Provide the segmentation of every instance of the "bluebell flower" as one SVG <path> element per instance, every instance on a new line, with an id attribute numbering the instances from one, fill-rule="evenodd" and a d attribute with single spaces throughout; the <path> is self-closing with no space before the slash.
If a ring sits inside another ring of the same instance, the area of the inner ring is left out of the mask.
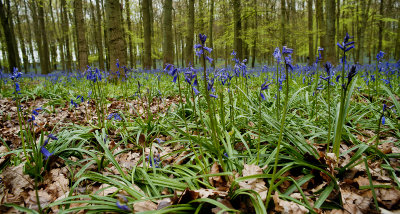
<path id="1" fill-rule="evenodd" d="M 107 118 L 108 120 L 113 119 L 119 121 L 123 120 L 122 119 L 118 113 L 112 113 L 110 114 L 109 114 Z"/>
<path id="2" fill-rule="evenodd" d="M 118 58 L 116 64 L 117 68 L 119 68 L 120 67 L 119 60 Z"/>
<path id="3" fill-rule="evenodd" d="M 125 196 L 120 197 L 117 201 L 116 204 L 116 206 L 120 209 L 126 211 L 131 211 L 131 210 L 127 204 L 126 204 L 128 201 Z"/>
<path id="4" fill-rule="evenodd" d="M 205 46 L 205 41 L 206 43 L 207 36 L 202 34 L 199 34 L 199 38 L 201 42 L 200 44 L 196 44 L 194 47 L 196 50 L 196 55 L 199 57 L 203 55 L 205 59 L 209 61 L 209 63 L 212 63 L 213 59 L 205 55 L 204 50 L 208 51 L 207 52 L 211 53 L 212 49 Z M 198 49 L 200 50 L 197 50 Z"/>
<path id="5" fill-rule="evenodd" d="M 55 153 L 51 153 L 44 147 L 48 144 L 49 140 L 49 139 L 58 140 L 58 138 L 51 134 L 49 134 L 47 139 L 45 140 L 43 145 L 41 146 L 40 150 L 43 155 L 44 155 L 44 159 L 47 160 L 50 156 L 54 154 Z"/>
<path id="6" fill-rule="evenodd" d="M 382 51 L 380 51 L 377 55 L 376 57 L 378 62 L 382 59 L 385 53 Z"/>
<path id="7" fill-rule="evenodd" d="M 195 94 L 195 96 L 196 96 L 200 93 L 196 87 L 194 86 L 192 87 Z"/>
<path id="8" fill-rule="evenodd" d="M 159 138 L 155 138 L 155 139 L 159 144 L 165 142 Z"/>
<path id="9" fill-rule="evenodd" d="M 218 98 L 218 96 L 213 94 L 209 94 L 209 96 L 214 98 Z"/>
<path id="10" fill-rule="evenodd" d="M 277 46 L 276 49 L 274 51 L 273 56 L 277 61 L 278 65 L 281 61 L 281 57 L 282 59 L 280 52 L 280 50 Z"/>
<path id="11" fill-rule="evenodd" d="M 71 99 L 70 104 L 71 102 L 71 106 L 72 104 L 76 109 L 78 106 L 78 104 Z"/>

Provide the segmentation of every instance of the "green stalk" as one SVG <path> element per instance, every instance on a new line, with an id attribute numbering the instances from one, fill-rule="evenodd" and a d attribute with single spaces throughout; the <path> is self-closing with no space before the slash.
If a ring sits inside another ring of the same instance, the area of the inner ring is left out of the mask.
<path id="1" fill-rule="evenodd" d="M 341 78 L 341 83 L 343 84 L 340 86 L 341 88 L 341 98 L 340 96 L 341 103 L 340 101 L 339 117 L 336 126 L 336 132 L 333 144 L 333 152 L 336 156 L 338 159 L 339 155 L 339 152 L 343 125 L 343 121 L 345 116 L 344 113 L 344 108 L 346 96 L 346 91 L 342 85 L 345 85 L 344 84 L 345 66 L 345 60 L 343 60 L 343 64 Z M 344 51 L 344 59 L 346 55 Z"/>
<path id="2" fill-rule="evenodd" d="M 327 140 L 328 138 L 327 143 L 327 153 L 329 153 L 330 149 L 330 143 L 331 127 L 331 113 L 330 106 L 331 108 L 330 103 L 330 78 L 329 76 L 327 89 L 328 91 L 328 97 L 327 101 L 328 105 L 328 129 Z"/>
<path id="3" fill-rule="evenodd" d="M 283 137 L 284 126 L 285 124 L 285 120 L 287 113 L 287 108 L 289 97 L 289 78 L 287 66 L 285 61 L 286 86 L 285 97 L 283 112 L 283 116 L 281 120 L 280 130 L 278 142 L 277 147 L 276 146 L 277 151 L 275 155 L 275 160 L 274 164 L 272 177 L 270 183 L 266 200 L 266 210 L 268 209 L 268 205 L 270 201 L 271 197 L 271 195 L 276 177 L 275 176 L 276 174 L 279 157 L 280 147 Z"/>
<path id="4" fill-rule="evenodd" d="M 280 92 L 279 87 L 280 89 L 279 82 L 278 78 L 280 78 L 279 63 L 277 63 L 276 76 L 277 93 L 277 100 L 276 105 L 277 109 L 276 107 L 277 120 L 281 119 L 280 118 Z"/>
<path id="5" fill-rule="evenodd" d="M 213 111 L 211 104 L 211 102 L 208 90 L 207 89 L 208 84 L 207 81 L 206 62 L 205 55 L 205 51 L 202 47 L 203 51 L 202 60 L 203 66 L 204 94 L 209 112 L 208 113 L 211 125 L 211 134 L 214 147 L 217 149 L 218 159 L 223 169 L 224 169 L 222 158 L 221 149 L 220 151 L 220 146 L 217 140 L 217 135 L 215 127 L 215 123 Z"/>

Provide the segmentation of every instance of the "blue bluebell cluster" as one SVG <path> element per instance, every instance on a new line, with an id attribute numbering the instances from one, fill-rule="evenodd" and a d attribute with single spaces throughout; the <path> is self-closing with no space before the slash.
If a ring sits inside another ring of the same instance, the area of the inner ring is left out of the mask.
<path id="1" fill-rule="evenodd" d="M 127 204 L 128 201 L 126 197 L 124 196 L 120 196 L 116 203 L 116 206 L 120 209 L 126 211 L 131 211 L 131 210 Z"/>
<path id="2" fill-rule="evenodd" d="M 200 44 L 196 44 L 194 47 L 196 50 L 196 56 L 200 57 L 202 56 L 211 63 L 212 63 L 213 59 L 204 54 L 204 50 L 205 50 L 210 53 L 212 52 L 212 49 L 208 47 L 205 46 L 205 41 L 206 43 L 207 36 L 202 34 L 199 34 L 199 38 L 201 43 Z M 198 49 L 200 50 L 197 50 Z"/>
<path id="3" fill-rule="evenodd" d="M 46 160 L 51 156 L 55 153 L 54 152 L 52 153 L 49 152 L 45 147 L 48 143 L 50 139 L 54 140 L 58 140 L 59 139 L 52 134 L 50 134 L 46 137 L 49 137 L 43 142 L 45 143 L 41 146 L 40 150 L 44 157 L 44 160 Z"/>
<path id="4" fill-rule="evenodd" d="M 123 120 L 122 119 L 121 116 L 117 113 L 112 113 L 108 115 L 107 119 L 109 120 L 113 119 L 119 121 Z"/>
<path id="5" fill-rule="evenodd" d="M 150 167 L 153 167 L 153 161 L 154 163 L 154 167 L 156 168 L 160 168 L 161 159 L 160 158 L 159 154 L 157 155 L 154 157 L 153 156 L 153 160 L 149 160 L 149 156 L 146 156 L 146 161 L 147 159 L 150 165 Z"/>

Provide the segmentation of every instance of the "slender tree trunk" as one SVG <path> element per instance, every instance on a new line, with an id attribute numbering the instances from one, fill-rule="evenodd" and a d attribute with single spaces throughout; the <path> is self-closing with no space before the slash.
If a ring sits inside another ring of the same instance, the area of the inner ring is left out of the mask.
<path id="1" fill-rule="evenodd" d="M 286 5 L 285 0 L 281 0 L 281 23 L 280 21 L 281 26 L 281 30 L 282 46 L 288 45 L 285 43 L 287 43 L 286 26 Z"/>
<path id="2" fill-rule="evenodd" d="M 143 69 L 147 69 L 147 70 L 151 69 L 152 61 L 151 50 L 151 37 L 152 39 L 151 30 L 152 28 L 150 10 L 150 0 L 142 0 L 142 12 L 143 20 L 144 40 L 144 56 Z"/>
<path id="3" fill-rule="evenodd" d="M 69 30 L 69 26 L 68 13 L 66 7 L 66 0 L 61 0 L 61 7 L 62 25 L 62 32 L 63 36 L 62 37 L 65 43 L 66 61 L 66 69 L 69 73 L 70 72 L 72 71 L 72 67 L 71 62 L 72 64 L 72 59 L 70 47 Z"/>
<path id="4" fill-rule="evenodd" d="M 326 29 L 325 31 L 325 26 L 323 6 L 323 1 L 321 0 L 316 0 L 316 17 L 318 30 L 319 40 L 319 46 L 324 48 L 326 49 L 325 35 Z M 326 50 L 322 52 L 323 59 L 325 59 L 326 54 Z"/>
<path id="5" fill-rule="evenodd" d="M 383 34 L 384 23 L 381 19 L 378 23 L 378 51 L 382 51 L 383 50 L 382 46 Z M 380 3 L 379 12 L 382 18 L 384 17 L 383 9 L 384 5 L 384 0 L 380 0 Z"/>
<path id="6" fill-rule="evenodd" d="M 214 49 L 213 44 L 213 32 L 214 14 L 214 0 L 210 0 L 210 8 L 209 25 L 209 36 L 208 34 L 209 39 L 208 46 L 214 50 L 211 52 L 211 58 L 213 58 L 214 59 L 211 64 L 211 67 L 214 68 L 215 68 L 215 62 L 217 59 L 216 51 Z"/>
<path id="7" fill-rule="evenodd" d="M 4 32 L 7 49 L 8 59 L 9 70 L 11 73 L 14 67 L 18 67 L 18 61 L 17 57 L 18 51 L 16 48 L 16 43 L 14 31 L 10 23 L 12 23 L 10 3 L 9 0 L 6 1 L 6 5 L 3 4 L 2 0 L 0 0 L 0 14 L 1 24 L 3 28 L 3 32 Z"/>
<path id="8" fill-rule="evenodd" d="M 174 60 L 174 48 L 172 30 L 172 0 L 166 0 L 164 1 L 163 10 L 163 24 L 162 22 L 163 30 L 163 59 L 163 67 L 167 64 L 173 64 Z"/>
<path id="9" fill-rule="evenodd" d="M 20 19 L 20 15 L 18 14 L 16 15 L 17 21 L 17 25 L 19 37 L 21 51 L 23 58 L 24 69 L 27 74 L 29 71 L 29 65 L 27 53 L 25 45 L 25 42 L 24 37 L 22 31 Z"/>
<path id="10" fill-rule="evenodd" d="M 397 34 L 395 46 L 395 60 L 400 60 L 400 16 L 398 16 L 397 29 Z"/>
<path id="11" fill-rule="evenodd" d="M 27 1 L 24 1 L 25 11 L 26 20 L 27 28 L 27 38 L 29 47 L 29 51 L 31 56 L 32 62 L 33 67 L 35 71 L 35 73 L 37 73 L 37 69 L 35 57 L 33 48 L 31 32 L 31 24 L 29 19 L 28 12 Z"/>
<path id="12" fill-rule="evenodd" d="M 327 24 L 326 33 L 327 37 L 326 50 L 325 52 L 327 53 L 326 56 L 327 56 L 325 61 L 328 61 L 334 64 L 336 64 L 336 45 L 335 40 L 336 30 L 335 26 L 336 22 L 335 23 L 336 13 L 336 7 L 335 0 L 327 0 L 326 4 L 327 14 Z"/>
<path id="13" fill-rule="evenodd" d="M 254 20 L 254 26 L 253 28 L 255 32 L 254 33 L 253 43 L 252 52 L 252 61 L 251 65 L 253 69 L 255 67 L 256 55 L 257 44 L 258 32 L 257 27 L 258 29 L 258 23 L 257 6 L 257 0 L 253 0 Z"/>
<path id="14" fill-rule="evenodd" d="M 241 20 L 241 4 L 240 0 L 233 0 L 233 6 L 234 12 L 233 10 L 234 29 L 234 50 L 235 50 L 237 54 L 236 57 L 242 60 L 243 59 L 242 46 L 242 42 L 241 33 L 242 33 L 241 29 L 242 25 Z"/>
<path id="15" fill-rule="evenodd" d="M 341 11 L 340 8 L 340 0 L 337 0 L 336 3 L 337 3 L 336 7 L 337 11 L 336 16 L 336 40 L 339 40 L 341 34 L 340 33 L 340 15 Z M 336 60 L 339 59 L 339 51 L 336 51 Z M 337 48 L 336 46 L 335 48 Z"/>
<path id="16" fill-rule="evenodd" d="M 108 24 L 107 25 L 109 37 L 109 42 L 108 40 L 110 52 L 110 69 L 112 73 L 113 73 L 119 70 L 122 76 L 124 75 L 124 70 L 119 68 L 118 68 L 116 64 L 118 59 L 120 65 L 126 65 L 126 45 L 122 28 L 121 11 L 121 6 L 118 0 L 106 0 L 106 8 L 107 20 Z"/>
<path id="17" fill-rule="evenodd" d="M 96 0 L 96 18 L 97 16 L 96 23 L 96 33 L 98 36 L 96 40 L 97 51 L 98 51 L 99 66 L 101 70 L 104 70 L 104 57 L 102 37 L 102 33 L 101 24 L 102 20 L 101 18 L 100 1 L 98 0 Z"/>
<path id="18" fill-rule="evenodd" d="M 364 50 L 364 34 L 367 28 L 368 18 L 369 11 L 371 3 L 371 0 L 368 0 L 368 2 L 366 5 L 366 1 L 362 0 L 361 7 L 361 25 L 359 29 L 359 44 L 360 44 L 359 48 L 357 48 L 359 51 L 359 53 L 357 57 L 357 61 L 361 64 L 363 64 Z"/>
<path id="19" fill-rule="evenodd" d="M 127 29 L 128 44 L 129 52 L 129 62 L 130 62 L 129 66 L 132 68 L 134 65 L 134 54 L 132 36 L 132 25 L 130 15 L 131 17 L 130 8 L 129 0 L 125 0 L 126 13 Z"/>
<path id="20" fill-rule="evenodd" d="M 46 74 L 50 73 L 51 69 L 50 68 L 50 54 L 47 36 L 46 26 L 45 22 L 44 3 L 43 1 L 40 2 L 40 5 L 38 5 L 38 13 L 39 29 L 41 34 L 43 53 L 43 64 L 41 60 L 41 62 L 42 74 Z"/>
<path id="21" fill-rule="evenodd" d="M 309 48 L 308 57 L 308 64 L 310 65 L 313 63 L 314 59 L 314 53 L 313 36 L 313 8 L 312 3 L 313 5 L 313 0 L 308 0 L 307 3 L 308 21 L 308 50 Z"/>
<path id="22" fill-rule="evenodd" d="M 50 45 L 51 55 L 51 69 L 57 70 L 57 60 L 58 56 L 57 51 L 57 42 L 58 38 L 56 26 L 54 17 L 53 10 L 52 1 L 50 0 L 49 3 L 49 8 L 52 25 L 52 28 L 54 28 L 50 31 L 51 39 L 52 40 Z"/>
<path id="23" fill-rule="evenodd" d="M 189 64 L 190 62 L 193 66 L 194 52 L 194 47 L 193 43 L 194 37 L 194 25 L 195 21 L 194 12 L 194 8 L 195 0 L 189 0 L 188 9 L 188 14 L 187 29 L 188 29 L 186 41 L 186 53 L 185 51 L 186 59 L 186 66 L 190 65 Z"/>
<path id="24" fill-rule="evenodd" d="M 76 28 L 77 47 L 78 57 L 77 62 L 78 60 L 78 69 L 82 71 L 86 70 L 86 66 L 88 66 L 88 46 L 86 41 L 85 32 L 86 34 L 85 23 L 84 18 L 82 10 L 82 0 L 74 0 L 74 14 L 75 18 Z"/>

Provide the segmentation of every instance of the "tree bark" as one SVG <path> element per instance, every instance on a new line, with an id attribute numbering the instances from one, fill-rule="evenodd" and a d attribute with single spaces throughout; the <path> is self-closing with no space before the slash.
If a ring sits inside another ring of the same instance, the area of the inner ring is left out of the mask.
<path id="1" fill-rule="evenodd" d="M 130 17 L 131 15 L 130 11 L 130 7 L 129 0 L 125 0 L 126 13 L 127 29 L 128 44 L 129 50 L 129 65 L 131 68 L 135 66 L 133 65 L 137 63 L 134 62 L 134 54 L 132 36 L 132 25 Z"/>
<path id="2" fill-rule="evenodd" d="M 399 16 L 397 24 L 397 36 L 395 48 L 395 60 L 400 60 L 400 16 Z"/>
<path id="3" fill-rule="evenodd" d="M 73 71 L 72 70 L 72 64 L 71 66 L 72 60 L 71 51 L 70 47 L 69 30 L 69 25 L 68 14 L 66 6 L 66 0 L 61 0 L 61 11 L 62 21 L 63 35 L 62 37 L 65 43 L 66 61 L 66 70 L 69 72 Z"/>
<path id="4" fill-rule="evenodd" d="M 285 0 L 281 0 L 281 30 L 282 46 L 288 45 L 285 43 L 287 43 L 286 26 L 286 5 Z"/>
<path id="5" fill-rule="evenodd" d="M 254 15 L 254 26 L 253 28 L 255 32 L 254 33 L 253 43 L 252 52 L 252 60 L 251 67 L 253 68 L 255 67 L 256 55 L 257 42 L 258 34 L 258 29 L 257 31 L 258 26 L 258 22 L 257 7 L 257 0 L 253 0 L 253 9 L 255 14 Z"/>
<path id="6" fill-rule="evenodd" d="M 142 0 L 142 11 L 143 21 L 144 41 L 144 54 L 143 69 L 145 69 L 150 70 L 152 65 L 152 61 L 151 50 L 152 52 L 151 46 L 152 34 L 151 36 L 152 27 L 150 11 L 150 0 Z"/>
<path id="7" fill-rule="evenodd" d="M 361 26 L 358 25 L 359 45 L 358 49 L 357 47 L 358 53 L 357 51 L 356 61 L 361 64 L 363 64 L 364 50 L 363 45 L 364 47 L 364 37 L 367 26 L 368 20 L 368 16 L 371 3 L 371 0 L 368 0 L 368 3 L 366 3 L 366 0 L 362 0 L 361 3 Z"/>
<path id="8" fill-rule="evenodd" d="M 236 52 L 236 57 L 240 59 L 241 60 L 243 59 L 242 46 L 242 40 L 241 35 L 242 31 L 241 30 L 242 26 L 241 19 L 241 4 L 240 0 L 233 0 L 233 7 L 234 11 L 233 11 L 234 31 L 234 49 Z"/>
<path id="9" fill-rule="evenodd" d="M 124 76 L 124 70 L 119 68 L 118 68 L 116 64 L 118 59 L 120 65 L 126 65 L 126 44 L 123 35 L 122 25 L 120 4 L 118 0 L 106 0 L 106 10 L 107 18 L 108 26 L 107 24 L 109 38 L 108 36 L 109 42 L 108 40 L 110 55 L 110 66 L 111 74 L 119 70 L 121 75 Z"/>
<path id="10" fill-rule="evenodd" d="M 164 1 L 163 10 L 163 25 L 162 23 L 163 29 L 163 41 L 162 45 L 163 49 L 163 68 L 164 68 L 166 64 L 173 64 L 174 60 L 174 47 L 172 31 L 172 0 L 166 0 Z"/>
<path id="11" fill-rule="evenodd" d="M 194 52 L 194 47 L 193 43 L 194 37 L 194 24 L 195 20 L 194 13 L 194 8 L 195 0 L 189 0 L 188 9 L 188 15 L 187 28 L 186 47 L 186 53 L 185 51 L 186 59 L 186 66 L 189 66 L 190 62 L 193 66 Z"/>
<path id="12" fill-rule="evenodd" d="M 378 51 L 383 51 L 382 45 L 383 35 L 384 22 L 381 19 L 378 23 Z M 382 19 L 384 16 L 383 10 L 384 4 L 384 0 L 380 0 L 380 3 L 379 12 L 381 16 Z"/>
<path id="13" fill-rule="evenodd" d="M 29 19 L 28 12 L 27 1 L 24 1 L 25 11 L 26 20 L 27 28 L 27 38 L 29 47 L 29 51 L 32 59 L 32 65 L 35 71 L 35 73 L 37 73 L 37 69 L 35 57 L 33 48 L 31 32 L 31 24 Z"/>
<path id="14" fill-rule="evenodd" d="M 21 51 L 23 58 L 23 63 L 25 72 L 28 73 L 29 71 L 29 65 L 27 53 L 25 45 L 25 40 L 22 31 L 21 25 L 20 18 L 19 14 L 16 15 L 17 21 L 17 25 L 19 37 L 19 39 Z"/>
<path id="15" fill-rule="evenodd" d="M 78 54 L 78 60 L 77 58 L 78 64 L 78 69 L 82 71 L 86 70 L 86 66 L 88 66 L 88 46 L 86 41 L 85 32 L 86 34 L 85 23 L 82 9 L 82 0 L 74 0 L 74 12 L 76 27 L 77 48 Z"/>
<path id="16" fill-rule="evenodd" d="M 335 41 L 336 29 L 335 24 L 336 24 L 335 20 L 336 16 L 336 7 L 335 0 L 327 0 L 326 4 L 327 14 L 327 24 L 326 33 L 327 37 L 326 50 L 326 60 L 324 61 L 328 61 L 332 63 L 332 64 L 336 64 L 337 60 L 336 59 L 336 45 Z"/>
<path id="17" fill-rule="evenodd" d="M 308 64 L 311 65 L 314 61 L 314 52 L 313 35 L 313 8 L 312 3 L 313 5 L 313 0 L 308 0 L 307 3 L 308 21 L 308 52 Z"/>
<path id="18" fill-rule="evenodd" d="M 42 40 L 43 56 L 43 62 L 41 61 L 42 74 L 46 74 L 50 73 L 51 69 L 50 68 L 50 55 L 48 43 L 46 28 L 45 21 L 44 6 L 44 2 L 42 1 L 40 1 L 38 5 L 38 16 L 40 35 Z"/>
<path id="19" fill-rule="evenodd" d="M 14 67 L 18 67 L 18 61 L 17 57 L 18 51 L 16 48 L 16 44 L 15 35 L 13 29 L 10 25 L 12 21 L 10 9 L 10 4 L 9 0 L 6 1 L 6 5 L 3 4 L 2 0 L 0 0 L 0 17 L 3 30 L 5 37 L 7 49 L 8 59 L 8 68 L 11 73 Z"/>
<path id="20" fill-rule="evenodd" d="M 323 8 L 323 1 L 321 0 L 316 0 L 316 14 L 317 26 L 319 38 L 319 46 L 326 49 L 325 34 L 325 21 L 323 13 L 324 13 Z M 322 54 L 323 59 L 325 59 L 326 54 L 325 56 L 326 51 L 323 51 Z"/>

